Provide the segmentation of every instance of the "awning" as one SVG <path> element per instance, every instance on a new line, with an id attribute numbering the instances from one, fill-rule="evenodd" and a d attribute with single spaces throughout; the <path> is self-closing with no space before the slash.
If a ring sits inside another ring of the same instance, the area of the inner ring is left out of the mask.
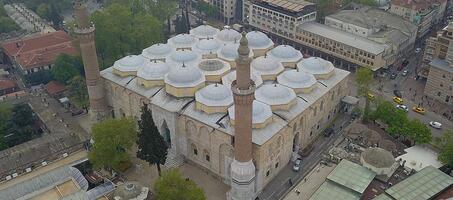
<path id="1" fill-rule="evenodd" d="M 341 101 L 347 104 L 354 105 L 356 105 L 358 103 L 359 99 L 355 97 L 351 96 L 347 96 L 343 97 Z"/>

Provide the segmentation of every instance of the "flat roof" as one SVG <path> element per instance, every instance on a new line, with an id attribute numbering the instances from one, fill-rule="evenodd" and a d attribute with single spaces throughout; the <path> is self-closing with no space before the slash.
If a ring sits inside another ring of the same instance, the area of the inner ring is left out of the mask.
<path id="1" fill-rule="evenodd" d="M 428 166 L 432 166 L 436 168 L 439 168 L 443 166 L 438 160 L 438 153 L 437 153 L 433 150 L 423 146 L 417 145 L 404 149 L 406 153 L 396 158 L 396 160 L 401 159 L 402 161 L 406 161 L 405 167 L 419 171 L 423 169 Z"/>
<path id="2" fill-rule="evenodd" d="M 428 166 L 423 169 L 417 173 L 409 177 L 403 181 L 384 191 L 394 199 L 399 200 L 427 199 L 429 199 L 442 191 L 448 187 L 453 184 L 453 178 L 432 166 Z"/>
<path id="3" fill-rule="evenodd" d="M 450 73 L 453 73 L 453 66 L 452 66 L 444 59 L 434 58 L 436 59 L 433 59 L 430 63 L 429 62 L 430 66 L 435 67 L 442 70 L 446 71 Z"/>
<path id="4" fill-rule="evenodd" d="M 302 0 L 262 0 L 262 1 L 274 6 L 277 6 L 286 9 L 290 11 L 297 12 L 302 11 L 306 5 L 314 5 L 313 3 Z"/>
<path id="5" fill-rule="evenodd" d="M 313 3 L 307 1 L 301 0 L 262 0 L 258 1 L 252 1 L 252 5 L 253 4 L 264 7 L 283 14 L 295 17 L 299 17 L 310 13 L 316 12 L 316 5 Z"/>
<path id="6" fill-rule="evenodd" d="M 298 27 L 301 31 L 305 31 L 336 41 L 355 48 L 377 55 L 383 53 L 388 47 L 387 45 L 381 44 L 363 37 L 358 36 L 347 32 L 330 27 L 326 25 L 315 22 L 307 22 L 302 24 Z"/>
<path id="7" fill-rule="evenodd" d="M 362 194 L 377 174 L 364 167 L 347 160 L 343 159 L 339 164 L 329 175 L 327 179 L 340 185 L 350 189 L 360 194 Z"/>
<path id="8" fill-rule="evenodd" d="M 327 181 L 322 184 L 310 198 L 310 200 L 327 200 L 331 199 L 340 200 L 359 200 L 361 196 L 357 193 L 350 190 L 344 188 L 336 184 L 329 181 Z"/>

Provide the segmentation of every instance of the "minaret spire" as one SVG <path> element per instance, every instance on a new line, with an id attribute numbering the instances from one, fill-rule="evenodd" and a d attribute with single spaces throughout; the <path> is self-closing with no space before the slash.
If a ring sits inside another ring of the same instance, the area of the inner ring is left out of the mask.
<path id="1" fill-rule="evenodd" d="M 252 110 L 254 97 L 255 85 L 250 76 L 250 67 L 251 59 L 249 56 L 250 50 L 248 46 L 248 42 L 244 31 L 240 41 L 240 45 L 238 49 L 239 56 L 236 60 L 236 79 L 232 84 L 231 88 L 234 94 L 235 120 L 234 127 L 235 143 L 234 147 L 235 151 L 235 158 L 231 165 L 231 176 L 232 180 L 231 189 L 228 196 L 233 200 L 251 200 L 256 197 L 255 184 L 255 167 L 252 158 Z"/>
<path id="2" fill-rule="evenodd" d="M 94 24 L 90 23 L 89 16 L 85 3 L 84 5 L 84 0 L 74 0 L 74 11 L 76 22 L 76 26 L 74 31 L 78 40 L 80 44 L 80 49 L 83 62 L 86 79 L 86 83 L 88 91 L 90 106 L 90 111 L 91 121 L 94 122 L 100 121 L 106 118 L 108 114 L 108 109 L 106 105 L 104 92 L 101 81 L 100 76 L 100 72 L 98 63 L 94 38 L 95 29 Z"/>

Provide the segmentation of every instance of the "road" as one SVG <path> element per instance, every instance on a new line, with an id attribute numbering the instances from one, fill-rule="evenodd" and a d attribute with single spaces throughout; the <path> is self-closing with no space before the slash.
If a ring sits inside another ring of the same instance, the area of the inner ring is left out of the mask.
<path id="1" fill-rule="evenodd" d="M 334 128 L 336 134 L 332 135 L 333 136 L 327 138 L 321 135 L 312 143 L 313 148 L 311 152 L 308 156 L 303 158 L 302 164 L 299 172 L 292 171 L 293 164 L 294 163 L 290 162 L 276 175 L 272 181 L 268 183 L 261 193 L 258 196 L 260 200 L 275 200 L 279 199 L 285 195 L 286 193 L 293 185 L 290 185 L 289 180 L 290 178 L 295 186 L 321 161 L 322 155 L 328 152 L 332 148 L 335 141 L 341 136 L 345 126 L 344 124 L 348 123 L 350 119 L 349 116 L 341 116 L 333 123 L 338 124 Z M 340 124 L 342 124 L 341 126 L 337 126 Z M 340 127 L 343 127 L 341 130 Z"/>

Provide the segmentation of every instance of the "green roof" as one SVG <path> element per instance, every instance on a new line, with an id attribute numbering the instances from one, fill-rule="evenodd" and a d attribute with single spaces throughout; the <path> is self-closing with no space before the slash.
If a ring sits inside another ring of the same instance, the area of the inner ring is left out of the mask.
<path id="1" fill-rule="evenodd" d="M 359 200 L 360 198 L 360 194 L 348 189 L 331 182 L 332 181 L 326 181 L 321 185 L 315 193 L 311 196 L 310 200 L 326 200 L 330 199 L 341 200 Z"/>
<path id="2" fill-rule="evenodd" d="M 384 191 L 392 197 L 397 200 L 409 200 L 428 199 L 434 196 L 446 188 L 453 184 L 453 178 L 432 166 L 427 166 L 421 170 L 417 173 L 409 177 L 403 181 Z"/>
<path id="3" fill-rule="evenodd" d="M 336 183 L 340 185 L 362 194 L 377 174 L 368 169 L 359 165 L 344 159 L 343 159 L 333 171 L 328 175 L 327 179 Z"/>

